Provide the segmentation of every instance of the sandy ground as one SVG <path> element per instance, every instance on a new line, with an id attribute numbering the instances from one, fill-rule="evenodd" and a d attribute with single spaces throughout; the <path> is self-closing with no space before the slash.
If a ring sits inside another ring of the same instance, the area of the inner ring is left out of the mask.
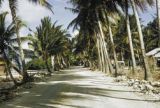
<path id="1" fill-rule="evenodd" d="M 56 74 L 52 77 L 48 81 L 44 82 L 35 83 L 35 85 L 32 89 L 26 90 L 20 93 L 20 94 L 21 95 L 14 99 L 4 103 L 0 104 L 0 108 L 137 108 L 160 108 L 160 102 L 153 98 L 145 97 L 141 95 L 136 91 L 131 88 L 127 87 L 125 83 L 117 83 L 113 82 L 113 78 L 108 77 L 104 74 L 100 72 L 93 72 L 87 69 L 80 67 L 73 67 L 70 69 L 61 71 Z"/>

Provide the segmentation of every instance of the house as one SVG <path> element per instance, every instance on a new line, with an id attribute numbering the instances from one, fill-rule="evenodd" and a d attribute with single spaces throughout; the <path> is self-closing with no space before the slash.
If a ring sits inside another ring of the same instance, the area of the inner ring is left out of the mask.
<path id="1" fill-rule="evenodd" d="M 159 68 L 160 66 L 160 48 L 156 48 L 152 50 L 147 53 L 146 52 L 146 56 L 149 58 L 149 62 L 150 66 L 154 68 L 158 66 Z"/>

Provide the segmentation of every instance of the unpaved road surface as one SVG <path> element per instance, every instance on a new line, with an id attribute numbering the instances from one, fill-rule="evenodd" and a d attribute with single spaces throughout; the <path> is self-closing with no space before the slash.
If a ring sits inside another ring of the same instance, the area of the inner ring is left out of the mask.
<path id="1" fill-rule="evenodd" d="M 20 93 L 21 95 L 14 99 L 7 102 L 3 103 L 0 104 L 0 108 L 160 108 L 160 101 L 156 101 L 154 98 L 150 98 L 142 96 L 138 93 L 124 84 L 122 83 L 117 83 L 113 82 L 113 78 L 108 77 L 104 74 L 99 72 L 93 72 L 81 67 L 72 67 L 71 69 L 65 70 L 62 71 L 57 73 L 53 76 L 47 81 L 45 82 L 40 82 L 36 83 L 34 87 L 32 89 L 26 90 Z"/>

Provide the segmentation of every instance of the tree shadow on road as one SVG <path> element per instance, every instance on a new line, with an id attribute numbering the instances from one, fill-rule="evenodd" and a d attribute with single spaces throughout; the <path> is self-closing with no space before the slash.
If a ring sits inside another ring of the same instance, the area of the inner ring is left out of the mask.
<path id="1" fill-rule="evenodd" d="M 99 101 L 101 100 L 96 100 L 95 97 L 109 98 L 122 100 L 140 102 L 160 102 L 159 100 L 147 100 L 143 99 L 135 98 L 124 97 L 121 93 L 133 92 L 135 91 L 119 90 L 103 88 L 96 87 L 96 85 L 89 85 L 77 84 L 73 82 L 76 81 L 83 80 L 87 79 L 87 77 L 74 74 L 71 74 L 69 75 L 64 71 L 57 74 L 50 79 L 51 80 L 46 82 L 35 84 L 35 88 L 30 89 L 28 92 L 28 94 L 25 94 L 21 97 L 9 102 L 4 103 L 3 107 L 0 106 L 2 108 L 66 108 L 64 107 L 71 108 L 88 108 L 90 107 L 86 104 L 85 104 L 85 101 L 92 102 Z M 76 103 L 80 101 L 84 102 L 84 103 Z M 73 100 L 73 103 L 69 103 L 72 102 Z"/>

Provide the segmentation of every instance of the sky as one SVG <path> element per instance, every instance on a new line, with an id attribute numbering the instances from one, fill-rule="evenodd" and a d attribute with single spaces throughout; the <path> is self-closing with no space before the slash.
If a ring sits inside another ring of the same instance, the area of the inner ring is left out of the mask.
<path id="1" fill-rule="evenodd" d="M 68 24 L 76 17 L 76 15 L 71 13 L 69 10 L 65 10 L 65 7 L 71 7 L 71 5 L 66 2 L 69 0 L 49 0 L 49 3 L 53 5 L 54 16 L 49 10 L 46 9 L 46 8 L 30 3 L 26 0 L 17 0 L 19 1 L 18 6 L 18 16 L 26 23 L 28 27 L 34 30 L 40 23 L 41 19 L 45 17 L 45 16 L 49 16 L 51 17 L 53 22 L 57 21 L 57 24 L 63 25 L 64 30 L 66 27 L 67 29 Z M 145 25 L 150 21 L 152 21 L 154 16 L 155 16 L 156 10 L 154 7 L 153 8 L 149 8 L 145 13 L 139 13 L 143 23 Z M 8 3 L 7 1 L 9 0 L 4 0 L 4 2 L 1 9 L 3 10 L 1 11 L 9 11 Z M 29 32 L 28 29 L 24 28 L 21 29 L 21 34 L 22 36 L 26 36 Z M 7 17 L 7 21 L 8 23 L 11 22 L 11 15 L 8 15 Z M 70 34 L 71 33 L 73 35 L 77 33 L 77 31 L 73 32 L 71 27 L 71 29 L 68 30 Z"/>

